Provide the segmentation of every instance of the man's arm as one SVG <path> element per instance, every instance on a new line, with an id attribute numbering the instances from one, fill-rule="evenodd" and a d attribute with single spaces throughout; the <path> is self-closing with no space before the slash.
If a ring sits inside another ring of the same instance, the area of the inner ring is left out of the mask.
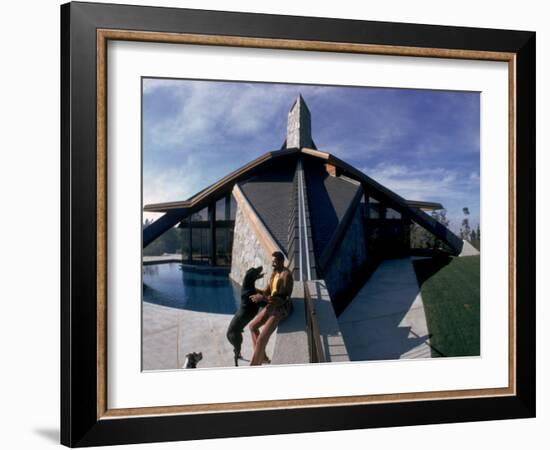
<path id="1" fill-rule="evenodd" d="M 260 293 L 264 296 L 267 297 L 271 292 L 271 284 L 273 279 L 273 275 L 271 275 L 266 281 L 266 283 L 264 289 L 262 289 Z"/>
<path id="2" fill-rule="evenodd" d="M 270 304 L 277 306 L 284 304 L 285 300 L 276 293 L 272 296 L 267 296 L 265 297 L 267 302 Z"/>
<path id="3" fill-rule="evenodd" d="M 291 296 L 293 289 L 293 277 L 291 272 L 290 271 L 286 271 L 282 281 L 281 291 L 284 295 Z"/>
<path id="4" fill-rule="evenodd" d="M 262 289 L 258 288 L 255 289 L 256 293 L 250 297 L 251 300 L 256 303 L 263 303 L 268 302 L 268 295 L 270 292 L 270 283 L 271 277 L 267 282 L 266 287 Z M 261 300 L 258 296 L 262 296 Z M 257 299 L 258 300 L 254 300 L 253 297 Z"/>

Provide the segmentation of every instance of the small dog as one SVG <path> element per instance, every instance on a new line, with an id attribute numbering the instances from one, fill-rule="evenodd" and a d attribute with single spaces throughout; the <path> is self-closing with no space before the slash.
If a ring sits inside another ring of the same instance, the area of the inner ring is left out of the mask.
<path id="1" fill-rule="evenodd" d="M 238 366 L 238 359 L 241 358 L 241 349 L 243 338 L 243 331 L 246 326 L 257 314 L 261 306 L 265 306 L 266 302 L 253 303 L 249 297 L 259 292 L 254 283 L 265 275 L 262 272 L 263 266 L 248 268 L 243 281 L 241 292 L 241 304 L 231 321 L 226 334 L 227 338 L 234 348 L 234 360 L 235 366 Z"/>
<path id="2" fill-rule="evenodd" d="M 188 353 L 186 356 L 185 362 L 182 368 L 188 369 L 192 369 L 196 368 L 199 361 L 202 360 L 202 352 L 196 353 L 198 352 L 191 352 L 193 353 Z"/>

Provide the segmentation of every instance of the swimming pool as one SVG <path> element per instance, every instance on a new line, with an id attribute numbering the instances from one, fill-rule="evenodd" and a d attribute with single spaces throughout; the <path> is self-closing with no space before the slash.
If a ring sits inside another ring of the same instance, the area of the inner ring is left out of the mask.
<path id="1" fill-rule="evenodd" d="M 163 306 L 194 311 L 233 315 L 240 304 L 240 287 L 229 278 L 227 272 L 218 270 L 199 269 L 189 268 L 178 263 L 168 263 L 143 266 L 143 301 Z"/>

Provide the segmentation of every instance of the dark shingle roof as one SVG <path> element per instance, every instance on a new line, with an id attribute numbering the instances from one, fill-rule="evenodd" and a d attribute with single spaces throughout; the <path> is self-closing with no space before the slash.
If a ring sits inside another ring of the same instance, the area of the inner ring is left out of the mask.
<path id="1" fill-rule="evenodd" d="M 288 251 L 288 229 L 293 180 L 296 162 L 295 157 L 280 164 L 271 167 L 251 178 L 240 183 L 241 188 L 258 215 L 276 240 L 282 249 L 286 252 Z"/>
<path id="2" fill-rule="evenodd" d="M 312 230 L 312 236 L 316 255 L 319 259 L 325 249 L 338 225 L 344 216 L 360 186 L 360 185 L 345 178 L 330 176 L 326 171 L 322 163 L 310 160 L 306 160 L 304 166 L 305 175 L 307 186 L 307 192 L 309 203 L 309 211 Z"/>

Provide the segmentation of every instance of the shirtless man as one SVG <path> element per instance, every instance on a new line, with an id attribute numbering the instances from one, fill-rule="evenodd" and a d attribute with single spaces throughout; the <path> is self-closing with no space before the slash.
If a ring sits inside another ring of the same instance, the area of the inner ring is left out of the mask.
<path id="1" fill-rule="evenodd" d="M 284 256 L 281 252 L 277 251 L 272 254 L 272 265 L 273 271 L 269 281 L 265 289 L 249 297 L 255 303 L 264 301 L 268 304 L 262 309 L 249 325 L 252 336 L 253 346 L 254 350 L 250 365 L 260 365 L 265 362 L 269 363 L 270 361 L 265 352 L 266 346 L 271 335 L 277 327 L 280 321 L 284 319 L 289 315 L 291 303 L 290 298 L 293 288 L 293 279 L 291 271 L 284 266 Z"/>

